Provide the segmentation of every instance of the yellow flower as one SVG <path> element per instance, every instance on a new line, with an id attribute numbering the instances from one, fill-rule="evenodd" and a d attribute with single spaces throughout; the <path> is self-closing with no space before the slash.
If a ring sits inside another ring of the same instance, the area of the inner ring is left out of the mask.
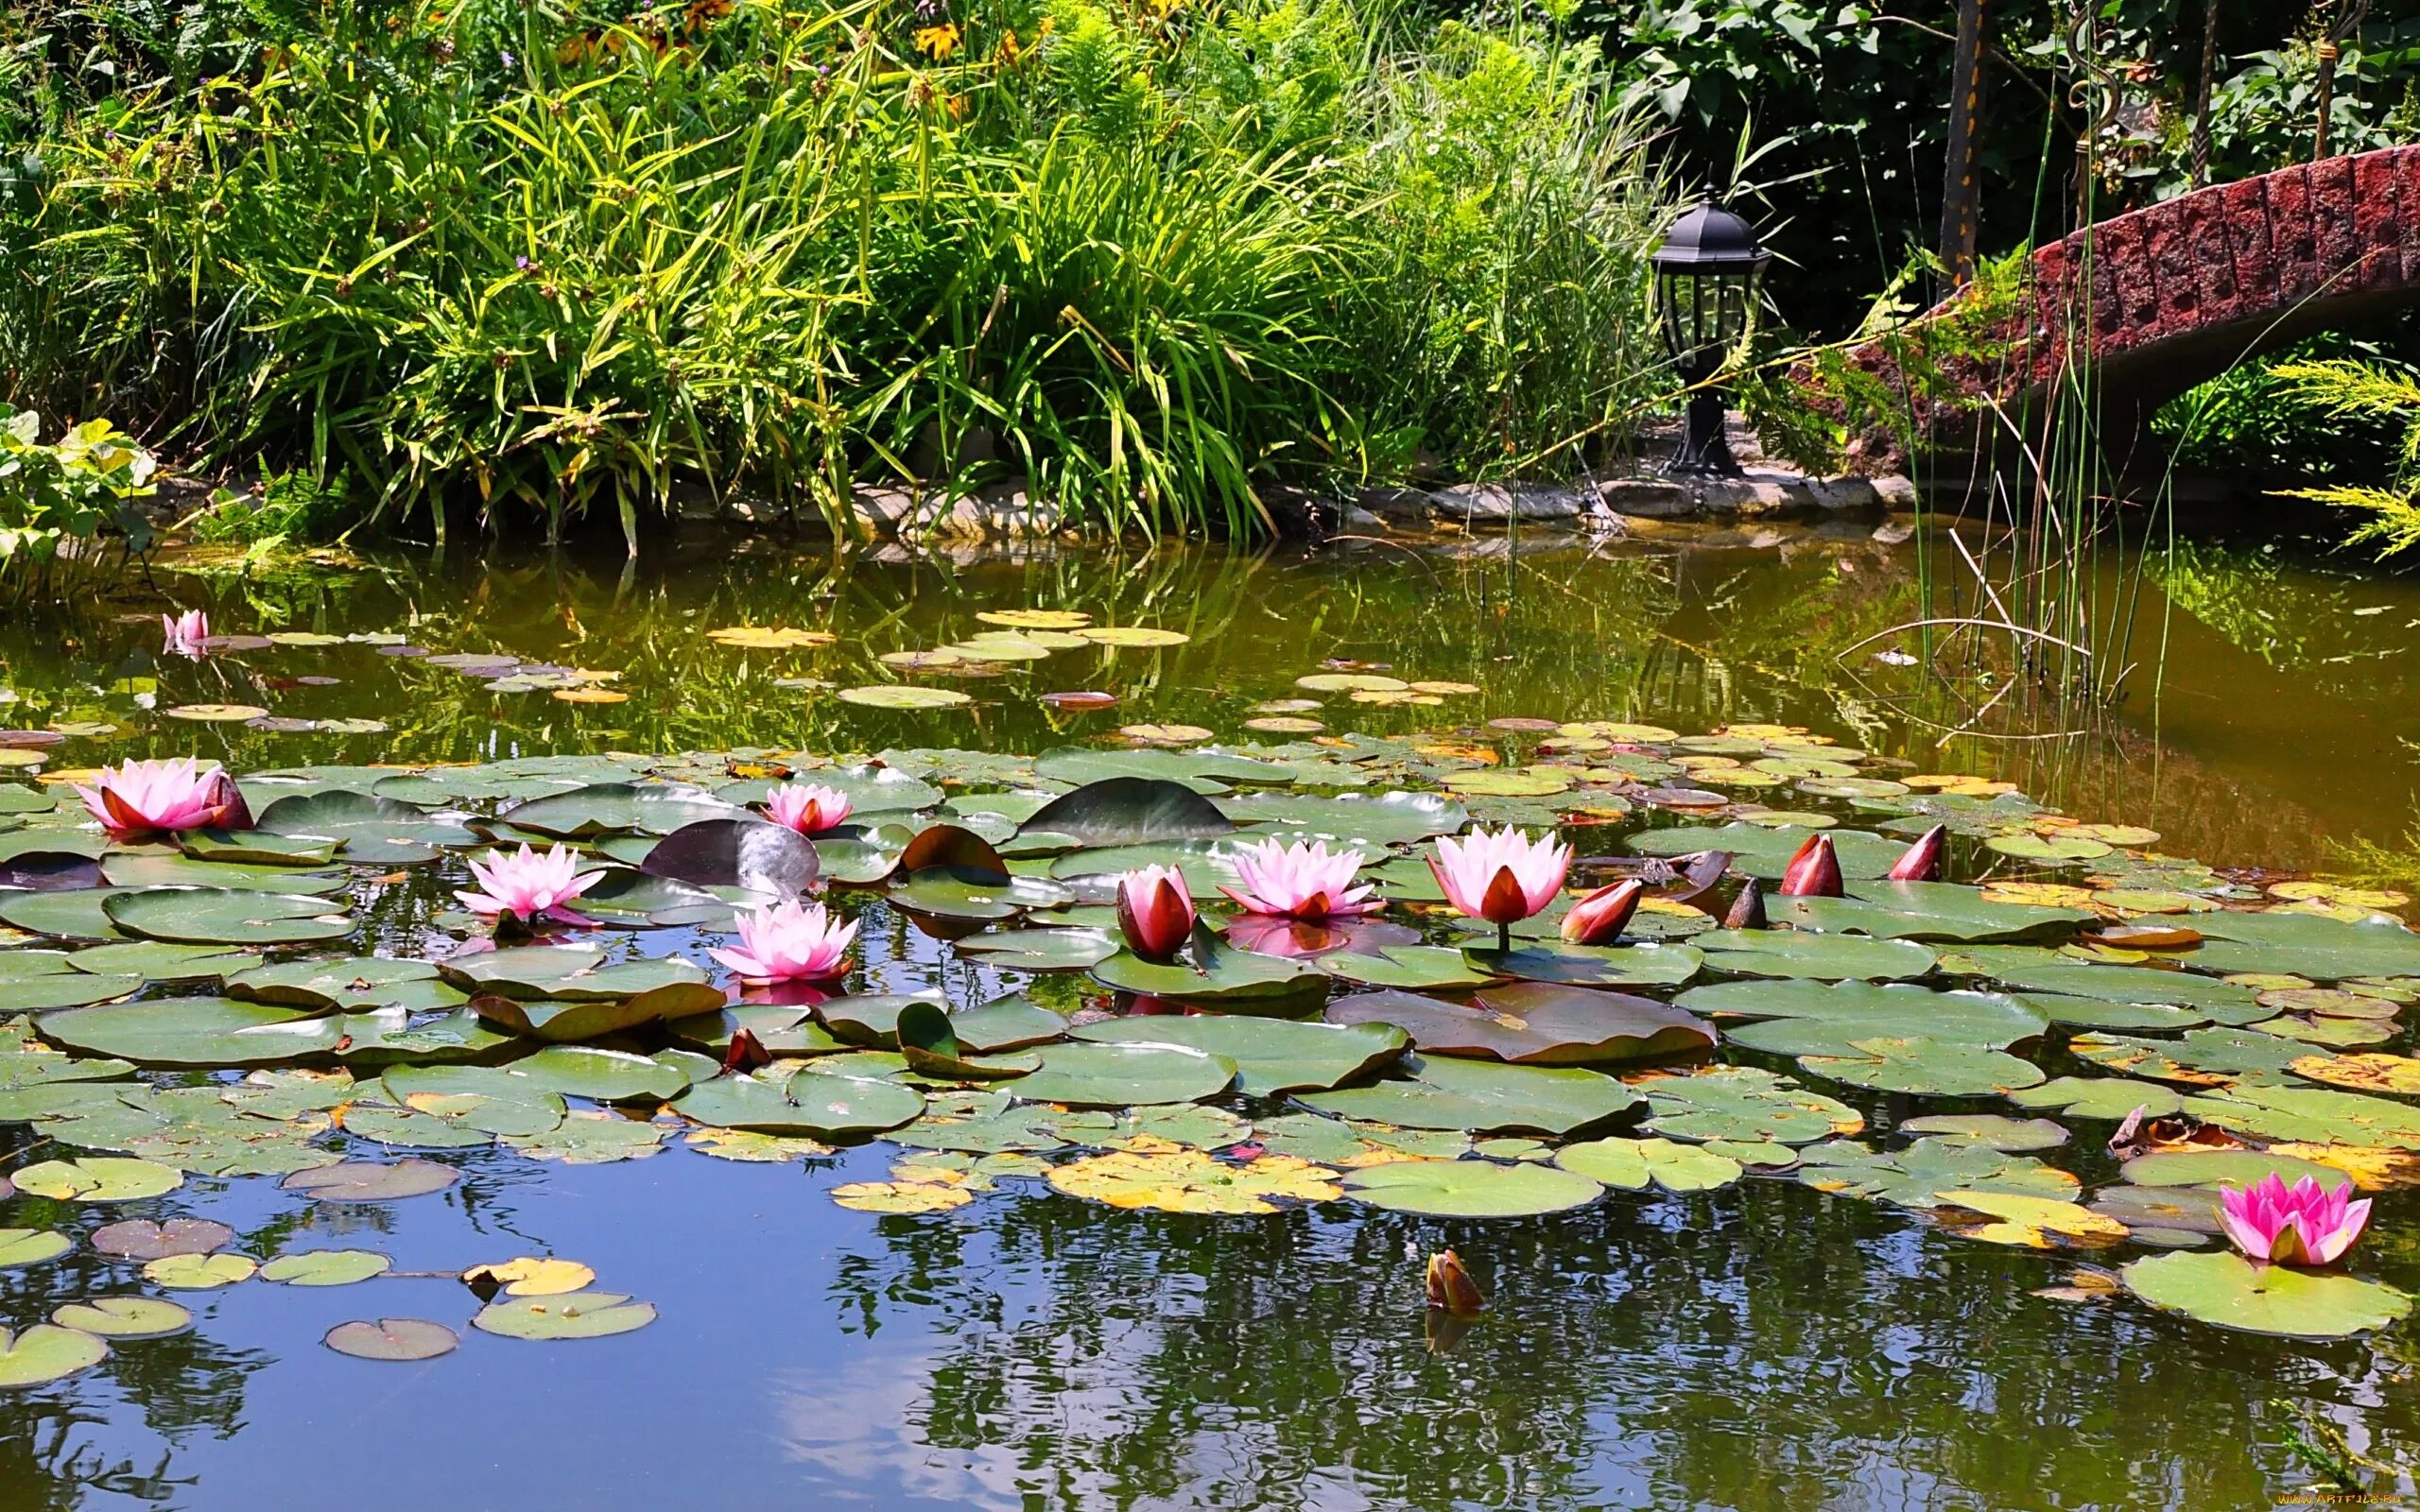
<path id="1" fill-rule="evenodd" d="M 954 22 L 942 25 L 918 28 L 913 35 L 914 45 L 935 60 L 945 60 L 956 51 L 961 40 L 960 30 Z"/>

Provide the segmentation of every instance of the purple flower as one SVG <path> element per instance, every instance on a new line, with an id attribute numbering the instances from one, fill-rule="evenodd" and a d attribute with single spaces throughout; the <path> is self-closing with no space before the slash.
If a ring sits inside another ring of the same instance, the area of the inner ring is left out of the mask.
<path id="1" fill-rule="evenodd" d="M 516 61 L 514 54 L 507 50 L 500 52 L 499 56 L 502 66 L 509 68 L 514 67 Z"/>

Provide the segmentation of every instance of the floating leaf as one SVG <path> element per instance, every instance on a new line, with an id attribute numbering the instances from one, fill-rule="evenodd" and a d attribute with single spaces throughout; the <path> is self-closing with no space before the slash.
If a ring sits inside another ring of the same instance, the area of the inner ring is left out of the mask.
<path id="1" fill-rule="evenodd" d="M 194 1314 L 181 1305 L 164 1299 L 134 1296 L 95 1297 L 60 1306 L 53 1311 L 51 1321 L 58 1326 L 108 1339 L 141 1340 L 166 1337 L 181 1333 L 193 1327 Z"/>
<path id="2" fill-rule="evenodd" d="M 1182 1045 L 1160 1043 L 1099 1043 L 1078 1041 L 1043 1047 L 1040 1069 L 1018 1080 L 1012 1090 L 1021 1099 L 1082 1107 L 1115 1107 L 1196 1101 L 1219 1094 L 1233 1085 L 1238 1071 L 1235 1060 Z"/>
<path id="3" fill-rule="evenodd" d="M 1644 998 L 1548 984 L 1513 982 L 1482 988 L 1468 1006 L 1401 992 L 1358 994 L 1331 1002 L 1324 1013 L 1331 1023 L 1393 1024 L 1427 1052 L 1482 1057 L 1533 1064 L 1567 1064 L 1659 1058 L 1711 1050 L 1717 1037 L 1711 1027 L 1687 1011 Z"/>
<path id="4" fill-rule="evenodd" d="M 13 1334 L 0 1327 L 0 1391 L 23 1389 L 60 1380 L 98 1364 L 109 1352 L 108 1343 L 94 1333 L 52 1324 L 38 1324 Z"/>
<path id="5" fill-rule="evenodd" d="M 1852 1056 L 1856 1042 L 1876 1038 L 1921 1038 L 1998 1050 L 2037 1037 L 2048 1024 L 2043 1014 L 2004 995 L 1962 991 L 1934 992 L 1913 986 L 1847 982 L 1827 986 L 1809 981 L 1737 982 L 1689 990 L 1677 999 L 1679 1005 L 1696 1012 L 1736 1015 L 1766 1022 L 1724 1025 L 1724 1037 L 1732 1042 L 1774 1054 Z"/>
<path id="6" fill-rule="evenodd" d="M 1609 1187 L 1642 1191 L 1651 1183 L 1672 1193 L 1703 1191 L 1730 1184 L 1740 1177 L 1744 1169 L 1737 1161 L 1692 1144 L 1658 1139 L 1604 1139 L 1568 1145 L 1554 1153 L 1557 1165 Z"/>
<path id="7" fill-rule="evenodd" d="M 1711 1065 L 1682 1074 L 1658 1075 L 1633 1084 L 1648 1095 L 1651 1115 L 1644 1126 L 1652 1133 L 1694 1143 L 1770 1141 L 1792 1146 L 1861 1131 L 1865 1118 L 1849 1106 L 1806 1089 L 1791 1079 L 1753 1066 Z"/>
<path id="8" fill-rule="evenodd" d="M 164 1194 L 182 1185 L 183 1177 L 180 1170 L 144 1160 L 90 1156 L 78 1160 L 43 1161 L 19 1169 L 12 1177 L 15 1186 L 24 1193 L 63 1201 L 115 1202 L 141 1200 Z"/>
<path id="9" fill-rule="evenodd" d="M 363 1202 L 391 1200 L 432 1194 L 453 1187 L 459 1176 L 453 1168 L 424 1160 L 408 1159 L 393 1162 L 344 1161 L 290 1175 L 280 1183 L 283 1188 L 326 1202 Z"/>
<path id="10" fill-rule="evenodd" d="M 2274 1173 L 2290 1186 L 2309 1176 L 2327 1190 L 2344 1184 L 2330 1170 L 2308 1161 L 2255 1150 L 2182 1150 L 2150 1153 L 2125 1162 L 2120 1174 L 2133 1185 L 2152 1187 L 2213 1186 L 2222 1182 L 2248 1187 Z"/>
<path id="11" fill-rule="evenodd" d="M 914 1215 L 948 1211 L 971 1203 L 974 1194 L 963 1186 L 924 1181 L 866 1181 L 840 1184 L 832 1189 L 831 1195 L 837 1205 L 857 1211 L 894 1215 Z"/>
<path id="12" fill-rule="evenodd" d="M 502 1285 L 509 1295 L 519 1297 L 544 1297 L 579 1292 L 595 1281 L 595 1271 L 583 1263 L 553 1257 L 518 1257 L 510 1261 L 475 1265 L 463 1271 L 463 1280 L 474 1283 L 487 1282 Z"/>
<path id="13" fill-rule="evenodd" d="M 899 1127 L 914 1120 L 924 1108 L 923 1097 L 913 1089 L 887 1081 L 836 1074 L 799 1074 L 777 1083 L 744 1074 L 732 1074 L 694 1085 L 671 1105 L 672 1110 L 700 1123 L 768 1133 L 829 1138 L 856 1137 Z"/>
<path id="14" fill-rule="evenodd" d="M 1934 1194 L 1941 1205 L 1997 1220 L 1990 1223 L 1959 1222 L 1954 1229 L 1962 1237 L 2022 1247 L 2042 1248 L 2111 1245 L 2128 1238 L 2128 1226 L 2108 1215 L 2065 1200 L 1999 1192 L 1949 1190 Z"/>
<path id="15" fill-rule="evenodd" d="M 1278 1211 L 1275 1199 L 1312 1202 L 1333 1199 L 1340 1194 L 1333 1170 L 1286 1155 L 1269 1155 L 1242 1164 L 1220 1161 L 1198 1149 L 1118 1150 L 1052 1167 L 1046 1179 L 1059 1192 L 1120 1208 L 1212 1214 L 1265 1214 Z"/>
<path id="16" fill-rule="evenodd" d="M 599 1338 L 631 1332 L 654 1321 L 657 1314 L 652 1304 L 631 1301 L 627 1296 L 607 1292 L 582 1291 L 562 1296 L 522 1297 L 488 1304 L 473 1319 L 474 1326 L 486 1332 L 526 1340 L 547 1341 Z"/>
<path id="17" fill-rule="evenodd" d="M 2005 1093 L 2040 1083 L 2045 1074 L 2029 1061 L 1983 1046 L 1938 1040 L 1923 1037 L 1878 1037 L 1849 1041 L 1849 1055 L 1800 1055 L 1799 1064 L 1809 1072 L 1852 1085 L 1914 1095 L 1952 1096 Z"/>
<path id="18" fill-rule="evenodd" d="M 1936 958 L 1932 952 L 1910 941 L 1816 934 L 1802 931 L 1721 929 L 1692 936 L 1690 944 L 1703 954 L 1705 964 L 1713 970 L 1744 975 L 1831 981 L 1908 979 L 1922 976 L 1932 971 Z"/>
<path id="19" fill-rule="evenodd" d="M 360 1359 L 394 1362 L 419 1362 L 450 1353 L 458 1346 L 458 1336 L 449 1328 L 432 1321 L 405 1318 L 351 1321 L 337 1326 L 324 1336 L 323 1344 L 337 1352 Z"/>
<path id="20" fill-rule="evenodd" d="M 1590 1177 L 1557 1166 L 1529 1163 L 1509 1165 L 1478 1160 L 1418 1160 L 1394 1162 L 1352 1171 L 1344 1179 L 1344 1193 L 1355 1200 L 1392 1211 L 1447 1217 L 1522 1217 L 1569 1210 L 1595 1201 L 1604 1190 Z"/>
<path id="21" fill-rule="evenodd" d="M 2046 1119 L 2016 1119 L 1996 1114 L 1943 1114 L 1906 1119 L 1897 1125 L 1901 1131 L 1980 1144 L 1993 1149 L 2009 1152 L 2025 1152 L 2057 1147 L 2066 1143 L 2069 1135 L 2062 1125 Z"/>
<path id="22" fill-rule="evenodd" d="M 954 690 L 905 684 L 857 686 L 841 690 L 835 696 L 842 701 L 865 707 L 896 711 L 926 711 L 964 706 L 974 701 L 969 695 Z"/>
<path id="23" fill-rule="evenodd" d="M 1631 1088 L 1602 1074 L 1577 1068 L 1523 1066 L 1411 1054 L 1401 1062 L 1409 1078 L 1304 1095 L 1299 1100 L 1317 1110 L 1408 1127 L 1564 1136 L 1637 1108 L 1643 1100 Z"/>
<path id="24" fill-rule="evenodd" d="M 258 1274 L 266 1281 L 307 1287 L 337 1286 L 356 1283 L 385 1273 L 393 1264 L 389 1257 L 373 1251 L 354 1249 L 330 1249 L 295 1253 L 274 1259 L 260 1267 Z"/>
<path id="25" fill-rule="evenodd" d="M 2184 1314 L 2198 1321 L 2243 1332 L 2296 1337 L 2324 1338 L 2344 1337 L 2385 1326 L 2409 1314 L 2412 1301 L 2407 1294 L 2383 1283 L 2279 1265 L 2258 1264 L 2228 1252 L 2166 1254 L 2132 1262 L 2120 1273 L 2127 1289 L 2152 1306 Z"/>
<path id="26" fill-rule="evenodd" d="M 74 1247 L 74 1240 L 68 1235 L 50 1230 L 26 1228 L 0 1228 L 0 1271 L 48 1262 L 67 1253 Z"/>
<path id="27" fill-rule="evenodd" d="M 213 1290 L 251 1280 L 258 1267 L 251 1258 L 235 1254 L 215 1253 L 211 1254 L 173 1254 L 145 1263 L 142 1273 L 147 1280 L 170 1289 L 192 1290 Z"/>
<path id="28" fill-rule="evenodd" d="M 1696 975 L 1706 959 L 1693 945 L 1648 942 L 1595 947 L 1552 940 L 1517 945 L 1509 952 L 1482 946 L 1466 947 L 1462 954 L 1469 966 L 1495 974 L 1528 981 L 1583 986 L 1678 986 Z M 1634 924 L 1643 933 L 1648 926 Z"/>
<path id="29" fill-rule="evenodd" d="M 235 1234 L 228 1226 L 209 1220 L 178 1217 L 160 1221 L 148 1219 L 130 1219 L 106 1226 L 93 1232 L 90 1242 L 96 1252 L 122 1258 L 148 1261 L 173 1254 L 206 1253 L 232 1243 Z"/>
<path id="30" fill-rule="evenodd" d="M 1105 1043 L 1143 1042 L 1174 1044 L 1227 1058 L 1237 1067 L 1236 1090 L 1248 1096 L 1270 1097 L 1291 1091 L 1325 1090 L 1374 1073 L 1396 1061 L 1410 1042 L 1403 1031 L 1366 1022 L 1349 1027 L 1244 1016 L 1213 1015 L 1156 1016 L 1089 1023 L 1075 1031 L 1078 1039 Z"/>
<path id="31" fill-rule="evenodd" d="M 1976 888 L 1953 884 L 1885 881 L 1858 883 L 1848 898 L 1796 897 L 1774 900 L 1772 919 L 1827 933 L 1854 932 L 1879 938 L 1962 941 L 2008 940 L 2065 933 L 2098 917 L 2081 908 L 2031 906 L 1988 900 Z"/>

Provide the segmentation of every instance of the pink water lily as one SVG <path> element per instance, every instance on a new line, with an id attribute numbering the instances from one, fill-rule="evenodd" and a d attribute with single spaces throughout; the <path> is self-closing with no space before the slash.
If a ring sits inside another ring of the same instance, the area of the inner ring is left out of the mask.
<path id="1" fill-rule="evenodd" d="M 1571 906 L 1563 919 L 1560 931 L 1563 938 L 1576 944 L 1593 946 L 1616 943 L 1634 914 L 1644 890 L 1643 883 L 1634 878 L 1600 887 Z"/>
<path id="2" fill-rule="evenodd" d="M 852 802 L 844 792 L 820 784 L 779 784 L 768 790 L 764 807 L 768 818 L 805 835 L 819 834 L 843 822 L 852 811 Z"/>
<path id="3" fill-rule="evenodd" d="M 1783 897 L 1840 897 L 1843 895 L 1842 876 L 1830 836 L 1819 833 L 1804 843 L 1787 866 L 1778 889 Z"/>
<path id="4" fill-rule="evenodd" d="M 713 949 L 710 955 L 750 981 L 824 981 L 843 975 L 851 969 L 847 952 L 857 935 L 857 923 L 841 921 L 821 903 L 804 907 L 793 901 L 738 915 L 739 949 Z"/>
<path id="5" fill-rule="evenodd" d="M 164 653 L 199 660 L 207 654 L 206 643 L 211 633 L 206 612 L 193 609 L 175 615 L 163 614 Z"/>
<path id="6" fill-rule="evenodd" d="M 2229 1237 L 2251 1259 L 2286 1264 L 2323 1265 L 2332 1263 L 2352 1246 L 2366 1227 L 2372 1205 L 2370 1199 L 2348 1201 L 2354 1189 L 2349 1180 L 2325 1193 L 2314 1177 L 2305 1176 L 2290 1189 L 2273 1171 L 2247 1189 L 2221 1187 L 2221 1222 Z"/>
<path id="7" fill-rule="evenodd" d="M 1946 825 L 1935 825 L 1928 830 L 1903 853 L 1887 874 L 1889 880 L 1907 882 L 1940 881 L 1946 833 Z"/>
<path id="8" fill-rule="evenodd" d="M 1572 852 L 1568 845 L 1547 838 L 1534 840 L 1526 833 L 1508 826 L 1495 833 L 1479 827 L 1462 840 L 1440 836 L 1427 865 L 1454 908 L 1464 915 L 1497 924 L 1500 947 L 1509 948 L 1511 924 L 1538 914 L 1557 897 L 1567 876 Z"/>
<path id="9" fill-rule="evenodd" d="M 1356 885 L 1355 879 L 1365 859 L 1357 850 L 1330 852 L 1323 841 L 1284 843 L 1272 838 L 1240 849 L 1234 860 L 1242 886 L 1219 889 L 1249 913 L 1313 922 L 1361 916 L 1381 906 L 1369 885 Z"/>
<path id="10" fill-rule="evenodd" d="M 130 761 L 100 770 L 92 786 L 75 785 L 88 811 L 116 839 L 205 828 L 248 829 L 252 824 L 248 806 L 231 776 L 221 767 L 204 767 L 191 757 L 156 761 Z"/>
<path id="11" fill-rule="evenodd" d="M 1150 866 L 1122 873 L 1118 880 L 1116 904 L 1121 933 L 1130 950 L 1146 960 L 1166 962 L 1188 940 L 1196 919 L 1188 888 L 1180 868 Z"/>
<path id="12" fill-rule="evenodd" d="M 528 923 L 542 918 L 583 925 L 595 922 L 564 906 L 604 877 L 603 870 L 579 872 L 579 853 L 559 843 L 541 854 L 525 842 L 515 853 L 491 849 L 483 860 L 473 859 L 469 866 L 481 890 L 458 890 L 456 895 L 472 912 Z"/>

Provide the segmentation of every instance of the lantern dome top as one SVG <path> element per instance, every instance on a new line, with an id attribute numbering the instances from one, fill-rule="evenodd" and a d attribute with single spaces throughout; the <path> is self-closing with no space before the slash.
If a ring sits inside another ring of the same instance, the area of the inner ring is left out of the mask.
<path id="1" fill-rule="evenodd" d="M 1651 260 L 1661 273 L 1720 273 L 1754 271 L 1773 256 L 1759 245 L 1752 227 L 1744 218 L 1709 199 L 1685 212 L 1673 223 Z"/>

